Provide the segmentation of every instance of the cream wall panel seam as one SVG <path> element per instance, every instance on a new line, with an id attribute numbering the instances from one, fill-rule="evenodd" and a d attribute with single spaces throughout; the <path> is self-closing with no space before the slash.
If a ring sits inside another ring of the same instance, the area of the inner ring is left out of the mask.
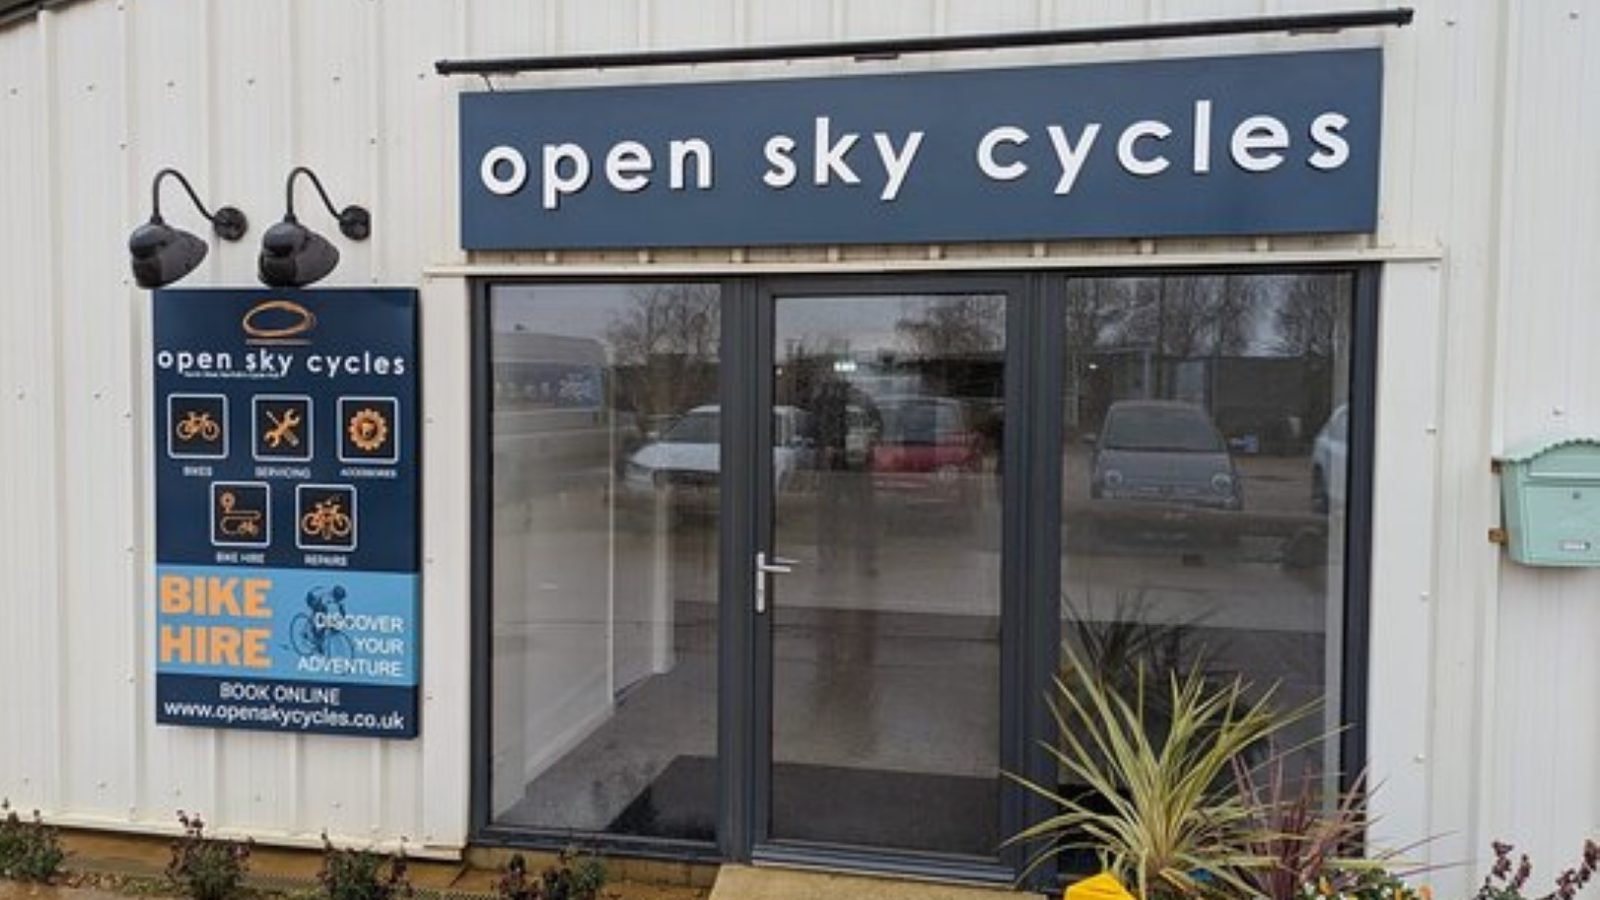
<path id="1" fill-rule="evenodd" d="M 59 113 L 54 97 L 58 87 L 56 75 L 55 24 L 60 13 L 42 9 L 38 16 L 41 51 L 40 91 L 45 122 L 41 131 L 45 144 L 42 177 L 46 183 L 46 233 L 51 244 L 42 256 L 47 261 L 52 322 L 50 343 L 55 420 L 52 428 L 54 489 L 56 501 L 50 505 L 49 525 L 55 532 L 55 590 L 44 615 L 44 638 L 55 650 L 58 663 L 47 675 L 55 699 L 47 727 L 52 741 L 48 759 L 59 761 L 47 803 L 60 810 L 68 804 L 67 785 L 73 759 L 66 735 L 67 686 L 61 661 L 66 660 L 63 607 L 67 599 L 68 540 L 67 517 L 61 502 L 66 493 L 63 467 L 64 425 L 67 415 L 64 391 L 63 335 L 65 299 L 61 285 L 63 231 L 60 222 Z"/>
<path id="2" fill-rule="evenodd" d="M 141 673 L 151 661 L 145 658 L 145 601 L 143 569 L 143 473 L 149 461 L 144 452 L 142 417 L 134 420 L 133 409 L 144 407 L 133 394 L 143 388 L 140 308 L 142 299 L 132 289 L 127 274 L 121 278 L 122 290 L 114 295 L 121 302 L 128 325 L 129 350 L 127 376 L 130 394 L 119 403 L 128 410 L 123 417 L 130 446 L 130 491 L 124 526 L 129 529 L 125 559 L 130 571 L 127 604 L 133 626 L 123 638 L 128 643 L 129 669 L 120 680 L 127 697 L 119 712 L 125 718 L 128 764 L 131 782 L 123 787 L 123 808 L 129 820 L 135 818 L 144 804 L 145 735 L 147 718 L 154 713 L 145 705 Z M 119 142 L 124 185 L 120 200 L 122 222 L 140 221 L 136 186 L 140 179 L 136 167 L 137 154 L 130 149 L 138 113 L 138 92 L 130 87 L 138 83 L 130 22 L 134 13 L 120 4 L 117 17 L 119 57 L 124 88 L 122 101 Z"/>

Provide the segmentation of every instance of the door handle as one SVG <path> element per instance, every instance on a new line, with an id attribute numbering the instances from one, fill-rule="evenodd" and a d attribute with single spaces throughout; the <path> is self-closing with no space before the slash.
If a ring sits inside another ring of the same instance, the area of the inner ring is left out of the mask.
<path id="1" fill-rule="evenodd" d="M 770 560 L 766 552 L 760 551 L 756 553 L 755 566 L 755 612 L 762 615 L 767 609 L 767 579 L 770 574 L 791 574 L 794 566 L 799 564 L 799 560 L 773 555 Z"/>

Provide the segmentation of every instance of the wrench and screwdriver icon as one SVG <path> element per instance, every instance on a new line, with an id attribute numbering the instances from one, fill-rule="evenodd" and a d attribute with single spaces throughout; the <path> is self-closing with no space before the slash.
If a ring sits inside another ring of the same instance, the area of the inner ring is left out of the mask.
<path id="1" fill-rule="evenodd" d="M 298 410 L 289 407 L 279 415 L 275 415 L 270 409 L 265 412 L 273 427 L 266 431 L 262 438 L 270 448 L 276 449 L 285 444 L 290 447 L 298 447 L 300 442 L 296 430 L 302 422 Z"/>

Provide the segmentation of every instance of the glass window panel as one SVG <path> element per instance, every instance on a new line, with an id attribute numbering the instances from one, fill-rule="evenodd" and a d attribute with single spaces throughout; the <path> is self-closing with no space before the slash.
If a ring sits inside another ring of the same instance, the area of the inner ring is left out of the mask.
<path id="1" fill-rule="evenodd" d="M 1336 741 L 1315 740 L 1338 726 L 1345 576 L 1344 557 L 1353 276 L 1347 273 L 1075 278 L 1067 283 L 1063 472 L 1062 635 L 1111 683 L 1130 682 L 1136 664 L 1158 673 L 1197 666 L 1213 678 L 1241 677 L 1260 691 L 1275 685 L 1284 707 L 1323 700 L 1323 714 L 1303 721 L 1281 739 L 1285 747 L 1312 742 L 1294 761 L 1304 771 L 1336 772 Z"/>
<path id="2" fill-rule="evenodd" d="M 773 430 L 774 548 L 797 561 L 792 573 L 772 576 L 773 714 L 770 827 L 774 838 L 993 857 L 1003 836 L 999 832 L 1001 493 L 1006 301 L 1005 295 L 931 296 L 779 297 L 776 308 Z"/>
<path id="3" fill-rule="evenodd" d="M 720 414 L 717 403 L 720 296 L 717 286 L 702 284 L 597 284 L 577 286 L 496 285 L 490 292 L 493 475 L 492 530 L 491 818 L 497 824 L 561 831 L 600 832 L 711 841 L 716 837 L 716 623 Z"/>

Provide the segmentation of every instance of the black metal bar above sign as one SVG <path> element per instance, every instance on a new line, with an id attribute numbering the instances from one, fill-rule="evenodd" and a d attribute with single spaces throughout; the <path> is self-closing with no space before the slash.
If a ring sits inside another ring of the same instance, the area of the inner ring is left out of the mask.
<path id="1" fill-rule="evenodd" d="M 1414 11 L 1407 7 L 1386 10 L 1198 20 L 1058 30 L 1028 31 L 861 41 L 571 55 L 553 55 L 436 61 L 435 68 L 440 75 L 486 75 L 541 71 L 645 67 L 828 58 L 891 58 L 906 54 L 1108 43 L 1270 33 L 1314 33 L 1373 27 L 1405 27 L 1413 21 Z"/>

